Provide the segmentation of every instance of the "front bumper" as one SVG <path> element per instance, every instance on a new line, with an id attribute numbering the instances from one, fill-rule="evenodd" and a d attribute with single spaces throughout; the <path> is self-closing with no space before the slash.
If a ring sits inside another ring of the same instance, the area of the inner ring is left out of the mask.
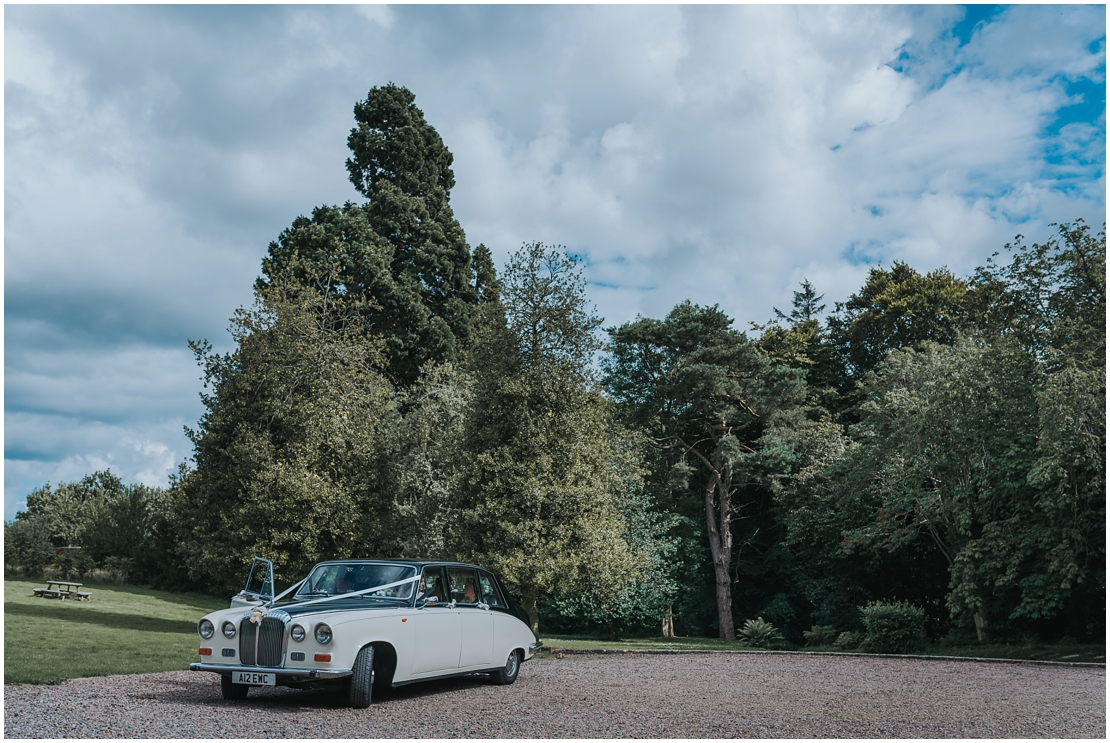
<path id="1" fill-rule="evenodd" d="M 229 665 L 195 662 L 190 664 L 190 671 L 207 671 L 223 674 L 227 674 L 237 670 L 246 670 L 261 673 L 274 673 L 279 679 L 288 680 L 326 680 L 342 678 L 352 675 L 352 669 L 315 669 L 275 668 L 235 665 Z"/>

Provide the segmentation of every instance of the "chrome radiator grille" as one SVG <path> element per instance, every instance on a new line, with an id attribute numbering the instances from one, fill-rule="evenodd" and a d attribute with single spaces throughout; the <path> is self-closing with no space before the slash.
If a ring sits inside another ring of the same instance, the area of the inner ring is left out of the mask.
<path id="1" fill-rule="evenodd" d="M 240 664 L 265 667 L 282 667 L 284 664 L 287 641 L 286 630 L 291 618 L 286 612 L 279 610 L 272 610 L 262 617 L 260 624 L 252 622 L 249 614 L 241 619 L 239 633 Z"/>
<path id="2" fill-rule="evenodd" d="M 249 616 L 241 620 L 239 633 L 240 641 L 239 646 L 240 662 L 245 665 L 256 665 L 256 659 L 257 625 L 251 622 Z"/>
<path id="3" fill-rule="evenodd" d="M 281 618 L 268 616 L 262 619 L 258 642 L 257 665 L 268 667 L 279 667 L 283 665 L 284 657 L 284 644 L 285 624 Z"/>

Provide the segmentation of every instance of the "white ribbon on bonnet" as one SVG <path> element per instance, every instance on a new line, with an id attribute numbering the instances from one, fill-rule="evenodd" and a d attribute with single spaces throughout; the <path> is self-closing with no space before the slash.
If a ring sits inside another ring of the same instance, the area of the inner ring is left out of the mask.
<path id="1" fill-rule="evenodd" d="M 399 586 L 419 580 L 421 576 L 417 575 L 412 577 L 387 584 L 357 591 L 334 595 L 302 602 L 297 605 L 301 606 L 331 601 L 374 592 L 390 588 Z M 278 596 L 273 599 L 273 603 L 282 598 L 303 584 L 307 578 L 292 586 Z"/>

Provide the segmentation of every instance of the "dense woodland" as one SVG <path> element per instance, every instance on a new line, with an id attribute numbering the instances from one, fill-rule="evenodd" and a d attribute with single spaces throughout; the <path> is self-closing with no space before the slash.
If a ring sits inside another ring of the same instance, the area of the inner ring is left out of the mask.
<path id="1" fill-rule="evenodd" d="M 195 453 L 163 489 L 124 484 L 108 471 L 35 491 L 5 533 L 5 567 L 26 573 L 106 571 L 122 581 L 210 591 L 238 589 L 253 554 L 274 559 L 280 584 L 295 581 L 314 561 L 347 557 L 448 558 L 476 562 L 498 571 L 543 631 L 624 636 L 665 632 L 733 638 L 744 621 L 761 618 L 797 644 L 814 625 L 831 632 L 860 630 L 860 608 L 873 601 L 906 602 L 924 610 L 927 636 L 952 642 L 1004 642 L 1024 639 L 1102 641 L 1105 616 L 1105 229 L 1095 236 L 1083 221 L 1059 225 L 1053 239 L 1031 245 L 1020 237 L 968 277 L 939 268 L 924 274 L 904 263 L 873 267 L 861 289 L 828 311 L 818 288 L 804 281 L 790 307 L 744 329 L 715 306 L 683 301 L 664 318 L 643 318 L 612 328 L 595 316 L 579 266 L 564 250 L 538 242 L 522 246 L 499 273 L 484 245 L 471 249 L 451 210 L 452 156 L 406 89 L 388 84 L 357 104 L 346 169 L 365 202 L 319 207 L 292 222 L 268 248 L 252 304 L 231 318 L 235 351 L 219 355 L 204 341 L 190 342 L 203 374 L 205 414 L 189 433 Z"/>

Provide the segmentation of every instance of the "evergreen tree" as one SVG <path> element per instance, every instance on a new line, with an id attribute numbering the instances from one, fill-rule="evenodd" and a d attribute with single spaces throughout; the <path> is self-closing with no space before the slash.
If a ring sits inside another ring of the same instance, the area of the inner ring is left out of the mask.
<path id="1" fill-rule="evenodd" d="M 415 382 L 424 364 L 458 361 L 469 341 L 475 305 L 496 296 L 496 280 L 489 251 L 480 245 L 473 258 L 463 231 L 450 208 L 449 198 L 454 182 L 451 153 L 415 103 L 415 96 L 407 89 L 391 84 L 370 89 L 367 99 L 355 105 L 356 124 L 347 140 L 352 153 L 346 164 L 353 185 L 368 201 L 361 205 L 323 206 L 314 209 L 311 218 L 299 217 L 270 245 L 263 263 L 264 283 L 288 268 L 300 279 L 341 257 L 332 288 L 371 303 L 365 304 L 367 328 L 383 337 L 387 361 L 386 374 L 401 388 Z"/>
<path id="2" fill-rule="evenodd" d="M 783 425 L 792 425 L 805 389 L 799 372 L 771 362 L 747 337 L 731 328 L 732 321 L 717 308 L 700 308 L 687 302 L 677 306 L 663 321 L 642 318 L 609 331 L 612 338 L 611 356 L 606 363 L 606 383 L 628 422 L 642 430 L 660 448 L 670 453 L 661 463 L 669 469 L 653 474 L 669 481 L 672 490 L 688 494 L 687 499 L 701 506 L 713 574 L 718 631 L 721 638 L 734 639 L 733 602 L 734 519 L 762 511 L 761 502 L 768 492 L 759 482 L 765 476 L 764 437 Z M 762 529 L 757 526 L 741 544 L 750 543 Z"/>

